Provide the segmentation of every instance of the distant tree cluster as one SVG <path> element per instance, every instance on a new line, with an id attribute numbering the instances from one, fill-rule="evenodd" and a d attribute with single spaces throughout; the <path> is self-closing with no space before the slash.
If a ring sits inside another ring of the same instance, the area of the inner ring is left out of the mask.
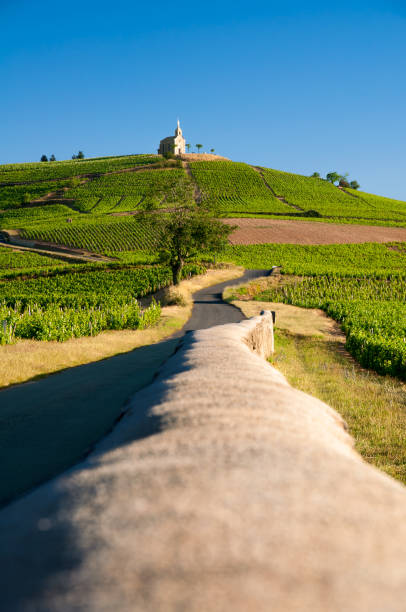
<path id="1" fill-rule="evenodd" d="M 48 159 L 47 155 L 43 154 L 40 159 L 41 162 L 52 162 L 56 161 L 56 158 L 54 154 L 52 154 Z M 72 155 L 72 159 L 84 159 L 85 157 L 84 153 L 81 151 L 80 150 L 76 156 L 76 154 Z"/>
<path id="2" fill-rule="evenodd" d="M 326 178 L 321 180 L 326 180 L 334 185 L 338 182 L 339 187 L 344 188 L 351 188 L 356 190 L 360 188 L 359 184 L 356 180 L 348 181 L 348 173 L 341 175 L 334 171 L 335 172 L 330 172 L 326 174 Z M 311 178 L 322 178 L 318 172 L 314 172 L 311 176 Z"/>

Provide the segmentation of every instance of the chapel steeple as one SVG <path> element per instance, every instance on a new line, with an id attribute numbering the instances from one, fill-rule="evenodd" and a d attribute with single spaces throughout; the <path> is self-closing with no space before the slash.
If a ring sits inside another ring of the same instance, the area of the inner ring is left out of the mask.
<path id="1" fill-rule="evenodd" d="M 180 122 L 178 118 L 177 120 L 177 127 L 175 131 L 175 137 L 180 136 L 182 136 L 182 131 L 180 126 Z"/>
<path id="2" fill-rule="evenodd" d="M 174 136 L 170 136 L 160 141 L 160 145 L 158 151 L 159 154 L 164 155 L 170 153 L 177 155 L 185 154 L 185 150 L 186 144 L 180 125 L 179 119 L 177 119 L 177 125 Z"/>

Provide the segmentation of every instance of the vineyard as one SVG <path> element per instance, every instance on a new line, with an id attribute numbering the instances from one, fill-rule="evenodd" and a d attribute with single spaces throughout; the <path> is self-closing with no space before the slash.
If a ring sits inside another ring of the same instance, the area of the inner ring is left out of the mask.
<path id="1" fill-rule="evenodd" d="M 63 264 L 59 261 L 50 257 L 29 252 L 22 252 L 14 251 L 9 248 L 0 246 L 0 277 L 5 277 L 14 276 L 18 273 L 22 274 L 22 273 L 26 274 L 63 267 Z"/>
<path id="2" fill-rule="evenodd" d="M 402 243 L 385 244 L 366 243 L 362 244 L 305 245 L 289 244 L 230 245 L 219 258 L 224 261 L 232 261 L 247 268 L 256 269 L 268 269 L 274 266 L 282 266 L 282 273 L 287 274 L 314 276 L 328 274 L 338 274 L 342 276 L 372 275 L 385 277 L 389 274 L 404 274 L 406 269 L 406 246 Z"/>
<path id="3" fill-rule="evenodd" d="M 326 275 L 290 279 L 277 287 L 268 289 L 257 295 L 256 299 L 289 304 L 307 308 L 319 308 L 324 310 L 326 314 L 340 323 L 346 335 L 346 347 L 362 366 L 373 369 L 381 374 L 389 374 L 406 380 L 406 276 L 390 275 L 383 279 L 370 276 L 358 276 L 351 279 L 337 275 Z"/>
<path id="4" fill-rule="evenodd" d="M 253 212 L 288 214 L 291 210 L 288 206 L 277 199 L 266 186 L 259 173 L 246 164 L 242 163 L 217 161 L 218 162 L 194 162 L 190 164 L 192 174 L 203 196 L 204 201 L 213 205 L 222 212 L 244 213 Z"/>
<path id="5" fill-rule="evenodd" d="M 406 219 L 406 203 L 401 201 L 387 198 L 363 192 L 357 190 L 347 189 L 346 191 L 362 201 L 366 202 L 369 206 L 375 210 L 375 214 L 382 218 L 387 218 Z"/>
<path id="6" fill-rule="evenodd" d="M 11 183 L 19 183 L 35 181 L 51 180 L 91 174 L 105 173 L 123 169 L 152 164 L 160 161 L 161 158 L 153 155 L 135 155 L 131 156 L 110 157 L 54 162 L 46 162 L 15 164 L 0 165 L 0 185 Z"/>
<path id="7" fill-rule="evenodd" d="M 38 240 L 61 244 L 70 247 L 80 248 L 93 252 L 142 250 L 154 250 L 158 238 L 151 226 L 133 216 L 125 217 L 106 217 L 101 217 L 81 219 L 76 222 L 60 224 L 33 225 L 28 227 L 21 232 L 22 237 L 31 240 Z"/>
<path id="8" fill-rule="evenodd" d="M 106 329 L 138 329 L 155 324 L 160 318 L 160 306 L 153 301 L 150 307 L 142 310 L 137 299 L 170 284 L 172 280 L 171 269 L 162 266 L 144 267 L 103 267 L 85 270 L 78 267 L 76 271 L 69 273 L 65 270 L 27 280 L 19 279 L 8 281 L 0 281 L 0 344 L 10 344 L 18 338 L 30 338 L 38 340 L 53 340 L 62 341 L 75 337 L 95 335 Z M 183 277 L 204 272 L 204 267 L 194 264 L 188 264 L 183 270 Z"/>
<path id="9" fill-rule="evenodd" d="M 103 176 L 68 191 L 66 197 L 75 201 L 75 207 L 82 212 L 103 213 L 129 211 L 137 209 L 140 203 L 148 207 L 169 206 L 175 203 L 185 203 L 191 200 L 192 189 L 190 180 L 182 168 L 173 168 L 169 169 L 156 169 L 145 171 L 117 174 Z"/>
<path id="10" fill-rule="evenodd" d="M 0 187 L 0 210 L 5 211 L 19 209 L 27 202 L 41 198 L 49 193 L 61 190 L 69 184 L 65 181 L 56 182 L 40 182 L 36 184 L 7 186 Z"/>
<path id="11" fill-rule="evenodd" d="M 312 178 L 280 171 L 262 168 L 262 173 L 266 181 L 276 195 L 285 198 L 287 202 L 296 206 L 304 211 L 314 211 L 322 216 L 333 217 L 338 222 L 340 218 L 367 219 L 381 221 L 397 221 L 406 224 L 406 203 L 359 192 L 351 189 L 343 190 L 320 178 Z"/>
<path id="12" fill-rule="evenodd" d="M 0 229 L 20 229 L 23 237 L 51 242 L 98 252 L 154 249 L 156 242 L 152 231 L 123 216 L 118 219 L 121 225 L 115 225 L 116 217 L 128 213 L 137 213 L 146 209 L 165 209 L 198 201 L 211 206 L 223 216 L 267 216 L 288 219 L 317 215 L 316 220 L 322 222 L 356 223 L 378 225 L 406 226 L 406 205 L 401 202 L 361 192 L 343 191 L 323 180 L 262 168 L 255 169 L 247 164 L 228 161 L 193 161 L 189 163 L 192 179 L 179 160 L 166 160 L 153 155 L 128 156 L 0 166 Z M 55 194 L 46 201 L 37 201 L 48 194 Z"/>

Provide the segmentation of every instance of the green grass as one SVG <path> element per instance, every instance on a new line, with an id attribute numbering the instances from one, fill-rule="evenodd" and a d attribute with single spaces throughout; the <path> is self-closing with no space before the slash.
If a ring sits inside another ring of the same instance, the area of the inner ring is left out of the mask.
<path id="1" fill-rule="evenodd" d="M 406 402 L 405 385 L 389 376 L 382 376 L 360 368 L 343 349 L 341 344 L 321 339 L 293 335 L 286 332 L 276 331 L 275 338 L 276 351 L 272 361 L 277 368 L 286 376 L 291 385 L 320 399 L 330 405 L 341 414 L 348 424 L 350 433 L 355 439 L 356 449 L 366 460 L 395 478 L 406 484 Z"/>

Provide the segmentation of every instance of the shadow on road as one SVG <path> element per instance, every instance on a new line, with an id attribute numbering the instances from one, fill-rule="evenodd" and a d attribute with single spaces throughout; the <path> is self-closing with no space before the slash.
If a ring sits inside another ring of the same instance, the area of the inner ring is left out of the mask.
<path id="1" fill-rule="evenodd" d="M 0 482 L 0 506 L 73 465 L 87 454 L 94 444 L 110 430 L 122 413 L 129 398 L 137 391 L 150 383 L 161 366 L 175 351 L 180 338 L 185 332 L 243 320 L 244 316 L 238 308 L 222 301 L 222 293 L 227 286 L 239 284 L 267 274 L 267 270 L 249 270 L 241 277 L 201 290 L 195 294 L 195 305 L 190 319 L 181 330 L 165 341 L 100 361 L 71 368 L 38 380 L 32 381 L 0 391 L 0 463 L 3 469 L 3 476 Z"/>
<path id="2" fill-rule="evenodd" d="M 178 343 L 177 338 L 165 341 L 100 361 L 71 368 L 45 378 L 0 391 L 0 463 L 4 472 L 0 483 L 0 505 L 32 487 L 57 474 L 81 459 L 97 440 L 106 434 L 120 415 L 128 399 L 137 391 L 151 382 L 157 370 L 175 350 Z"/>

